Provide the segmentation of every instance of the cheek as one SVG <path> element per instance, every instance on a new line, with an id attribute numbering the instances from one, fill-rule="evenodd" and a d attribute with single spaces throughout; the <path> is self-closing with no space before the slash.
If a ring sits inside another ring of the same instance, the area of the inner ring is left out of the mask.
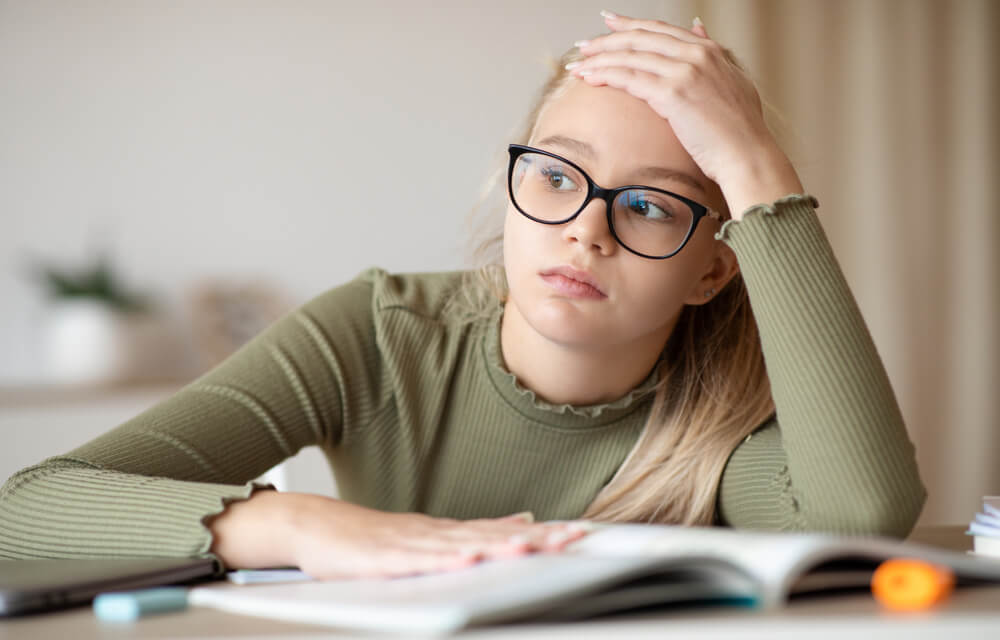
<path id="1" fill-rule="evenodd" d="M 503 232 L 503 251 L 505 263 L 511 262 L 511 257 L 517 254 L 521 249 L 521 243 L 516 226 L 515 221 L 509 209 L 505 217 Z"/>
<path id="2" fill-rule="evenodd" d="M 503 236 L 503 260 L 508 286 L 512 292 L 517 289 L 520 278 L 520 272 L 524 266 L 524 255 L 526 249 L 524 243 L 523 233 L 515 216 L 519 214 L 508 210 L 505 220 Z"/>
<path id="3" fill-rule="evenodd" d="M 637 313 L 648 318 L 671 316 L 679 310 L 683 303 L 683 295 L 687 279 L 682 271 L 674 267 L 679 265 L 652 264 L 640 269 L 633 269 L 628 278 L 630 305 Z"/>
<path id="4" fill-rule="evenodd" d="M 679 255 L 686 253 L 690 254 L 687 258 L 694 256 L 703 261 L 708 261 L 714 253 L 718 240 L 715 239 L 715 235 L 720 228 L 719 224 L 704 218 L 699 224 L 688 244 Z"/>
<path id="5" fill-rule="evenodd" d="M 508 279 L 515 272 L 529 268 L 532 258 L 540 255 L 539 248 L 544 239 L 543 226 L 526 218 L 510 207 L 505 218 L 503 243 L 505 268 L 508 272 Z"/>
<path id="6" fill-rule="evenodd" d="M 690 244 L 682 252 L 666 260 L 656 261 L 638 258 L 629 260 L 622 272 L 627 289 L 622 310 L 634 315 L 639 323 L 656 325 L 665 320 L 674 317 L 687 302 L 690 293 L 700 278 L 702 264 L 700 252 L 689 252 Z"/>

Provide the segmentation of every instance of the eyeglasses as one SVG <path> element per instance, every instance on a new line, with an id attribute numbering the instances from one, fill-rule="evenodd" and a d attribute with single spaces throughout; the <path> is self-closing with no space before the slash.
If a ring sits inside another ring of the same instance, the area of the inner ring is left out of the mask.
<path id="1" fill-rule="evenodd" d="M 550 152 L 512 143 L 509 147 L 508 192 L 516 209 L 527 218 L 543 224 L 556 225 L 570 222 L 595 198 L 605 200 L 607 220 L 612 235 L 621 246 L 633 254 L 650 259 L 666 259 L 678 253 L 687 243 L 701 219 L 707 216 L 716 220 L 723 219 L 719 213 L 685 197 L 668 191 L 646 186 L 632 185 L 609 189 L 598 186 L 582 169 L 567 159 Z"/>

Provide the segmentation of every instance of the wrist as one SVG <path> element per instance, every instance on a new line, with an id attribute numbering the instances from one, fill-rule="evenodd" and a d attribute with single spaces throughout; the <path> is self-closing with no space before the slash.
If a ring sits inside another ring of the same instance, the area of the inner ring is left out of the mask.
<path id="1" fill-rule="evenodd" d="M 293 518 L 300 498 L 306 494 L 286 494 L 271 490 L 257 490 L 248 499 L 228 504 L 224 511 L 205 523 L 213 537 L 211 550 L 227 568 L 262 568 L 293 565 L 294 545 L 292 538 L 294 531 Z"/>
<path id="2" fill-rule="evenodd" d="M 718 182 L 733 220 L 740 220 L 746 210 L 755 205 L 772 203 L 778 199 L 787 195 L 803 193 L 804 188 L 792 164 L 781 150 L 772 150 L 763 154 L 755 160 L 738 164 L 735 171 Z"/>

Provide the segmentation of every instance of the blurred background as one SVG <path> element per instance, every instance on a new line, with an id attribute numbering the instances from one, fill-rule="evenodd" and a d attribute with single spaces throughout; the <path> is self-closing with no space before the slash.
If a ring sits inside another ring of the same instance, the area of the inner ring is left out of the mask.
<path id="1" fill-rule="evenodd" d="M 1000 494 L 1000 337 L 1000 262 L 994 248 L 1000 238 L 999 3 L 992 0 L 733 0 L 506 2 L 307 1 L 261 2 L 0 0 L 0 477 L 90 439 L 177 390 L 281 314 L 372 265 L 399 271 L 449 270 L 468 265 L 468 214 L 557 56 L 576 40 L 604 32 L 600 8 L 687 25 L 698 14 L 712 36 L 737 52 L 778 114 L 778 132 L 810 192 L 821 200 L 820 216 L 888 369 L 931 493 L 920 523 L 965 523 L 987 493 Z M 288 488 L 333 492 L 320 456 L 305 452 L 276 473 Z"/>

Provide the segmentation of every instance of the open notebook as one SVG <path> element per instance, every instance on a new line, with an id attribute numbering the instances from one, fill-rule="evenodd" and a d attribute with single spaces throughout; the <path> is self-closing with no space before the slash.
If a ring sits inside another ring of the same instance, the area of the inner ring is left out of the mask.
<path id="1" fill-rule="evenodd" d="M 445 633 L 473 625 L 528 619 L 567 620 L 658 604 L 715 603 L 767 608 L 780 607 L 792 594 L 867 586 L 872 572 L 881 561 L 893 557 L 912 557 L 951 567 L 961 579 L 1000 581 L 1000 561 L 880 538 L 840 537 L 812 534 L 757 533 L 720 528 L 697 528 L 656 525 L 605 525 L 578 541 L 564 554 L 539 554 L 481 564 L 456 572 L 388 580 L 317 581 L 246 585 L 228 584 L 193 588 L 189 602 L 240 613 L 354 629 L 396 632 Z"/>

